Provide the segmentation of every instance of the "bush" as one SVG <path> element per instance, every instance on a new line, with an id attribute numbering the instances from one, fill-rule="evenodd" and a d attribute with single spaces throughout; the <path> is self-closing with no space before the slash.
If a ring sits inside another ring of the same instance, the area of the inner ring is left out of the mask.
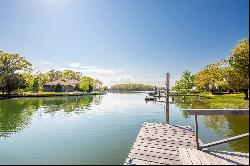
<path id="1" fill-rule="evenodd" d="M 57 84 L 55 88 L 55 92 L 62 92 L 62 86 L 59 84 Z"/>

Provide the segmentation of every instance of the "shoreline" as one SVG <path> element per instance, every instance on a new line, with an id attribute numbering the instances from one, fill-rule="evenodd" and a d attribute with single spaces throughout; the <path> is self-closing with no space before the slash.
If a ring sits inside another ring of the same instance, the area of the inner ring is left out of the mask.
<path id="1" fill-rule="evenodd" d="M 50 94 L 35 94 L 37 93 L 31 94 L 11 94 L 10 96 L 4 97 L 0 95 L 0 100 L 7 99 L 16 98 L 31 97 L 59 97 L 74 96 L 82 96 L 97 95 L 104 95 L 107 93 L 105 92 L 101 92 L 99 93 L 95 92 L 93 93 L 80 93 L 66 94 L 68 93 L 62 94 L 63 93 L 57 94 L 56 93 Z"/>

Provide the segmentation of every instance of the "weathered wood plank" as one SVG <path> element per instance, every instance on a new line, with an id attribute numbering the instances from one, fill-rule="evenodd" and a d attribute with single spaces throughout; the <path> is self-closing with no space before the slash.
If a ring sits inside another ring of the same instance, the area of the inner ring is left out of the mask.
<path id="1" fill-rule="evenodd" d="M 182 110 L 187 112 L 191 115 L 249 115 L 249 109 L 182 109 Z"/>
<path id="2" fill-rule="evenodd" d="M 217 164 L 226 165 L 249 165 L 249 154 L 247 153 L 229 152 L 217 151 L 203 150 L 204 153 L 207 158 L 211 161 L 213 165 L 219 165 Z"/>
<path id="3" fill-rule="evenodd" d="M 179 147 L 185 147 L 196 148 L 195 137 L 194 131 L 190 127 L 186 127 L 177 126 L 166 124 L 144 123 L 130 152 L 127 159 L 124 164 L 126 165 L 133 164 L 137 165 L 140 164 L 151 164 L 164 165 L 168 164 L 175 165 L 180 165 Z"/>
<path id="4" fill-rule="evenodd" d="M 200 146 L 201 150 L 203 148 L 207 148 L 213 146 L 226 143 L 234 141 L 247 137 L 249 137 L 249 133 L 245 133 L 247 134 L 243 134 L 236 136 L 232 137 L 217 141 L 212 142 L 207 144 L 204 144 Z"/>
<path id="5" fill-rule="evenodd" d="M 230 152 L 210 151 L 205 149 L 201 150 L 197 150 L 194 131 L 190 127 L 172 126 L 174 125 L 164 124 L 166 125 L 151 123 L 144 123 L 128 156 L 124 164 L 127 165 L 177 165 L 183 164 L 194 165 L 216 165 L 220 164 L 222 165 L 245 164 L 249 164 L 249 154 L 242 153 Z"/>
<path id="6" fill-rule="evenodd" d="M 240 154 L 236 152 L 228 152 L 212 151 L 206 150 L 202 151 L 194 149 L 188 148 L 179 148 L 180 154 L 181 164 L 184 165 L 249 165 L 249 154 L 245 154 L 241 153 Z"/>
<path id="7" fill-rule="evenodd" d="M 198 153 L 201 152 L 195 149 L 187 148 L 179 148 L 181 163 L 182 161 L 182 165 L 211 165 L 211 164 L 207 158 L 202 153 Z"/>

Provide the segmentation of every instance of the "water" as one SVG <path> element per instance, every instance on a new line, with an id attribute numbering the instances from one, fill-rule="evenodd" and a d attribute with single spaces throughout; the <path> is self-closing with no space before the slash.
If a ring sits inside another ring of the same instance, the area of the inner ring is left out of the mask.
<path id="1" fill-rule="evenodd" d="M 101 96 L 75 97 L 35 98 L 25 98 L 5 100 L 0 100 L 0 164 L 123 164 L 143 123 L 144 122 L 165 123 L 164 104 L 150 102 L 146 104 L 144 99 L 147 94 L 141 93 L 125 94 L 111 93 Z M 247 132 L 249 131 L 249 116 L 199 116 L 199 124 L 200 138 L 205 143 Z M 179 103 L 170 105 L 170 123 L 194 127 L 193 116 L 189 116 L 180 110 L 183 106 Z M 214 149 L 247 152 L 249 152 L 249 138 L 239 141 L 214 147 Z"/>

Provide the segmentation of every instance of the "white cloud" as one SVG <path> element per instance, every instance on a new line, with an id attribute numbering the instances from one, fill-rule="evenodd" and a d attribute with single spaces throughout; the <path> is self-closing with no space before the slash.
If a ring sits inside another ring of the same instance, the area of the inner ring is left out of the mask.
<path id="1" fill-rule="evenodd" d="M 119 69 L 115 71 L 120 72 L 125 71 L 122 69 Z"/>
<path id="2" fill-rule="evenodd" d="M 81 65 L 78 63 L 69 63 L 68 66 L 73 67 L 79 67 Z"/>
<path id="3" fill-rule="evenodd" d="M 51 63 L 50 62 L 42 61 L 41 63 L 46 65 L 50 65 Z"/>
<path id="4" fill-rule="evenodd" d="M 118 72 L 125 71 L 122 69 L 115 70 L 113 69 L 101 68 L 98 66 L 82 66 L 79 68 L 84 69 L 80 71 L 87 73 L 85 72 L 92 73 L 103 74 L 107 74 L 111 75 L 112 74 L 116 74 Z"/>
<path id="5" fill-rule="evenodd" d="M 100 67 L 98 66 L 82 66 L 79 68 L 86 69 L 95 69 Z"/>
<path id="6" fill-rule="evenodd" d="M 115 83 L 132 83 L 134 79 L 133 78 L 131 75 L 122 75 L 117 77 L 112 81 Z"/>
<path id="7" fill-rule="evenodd" d="M 65 68 L 56 68 L 56 70 L 60 71 L 69 70 L 71 69 Z"/>
<path id="8" fill-rule="evenodd" d="M 117 72 L 114 70 L 109 69 L 97 68 L 90 68 L 85 71 L 95 73 L 106 74 L 114 74 Z"/>

